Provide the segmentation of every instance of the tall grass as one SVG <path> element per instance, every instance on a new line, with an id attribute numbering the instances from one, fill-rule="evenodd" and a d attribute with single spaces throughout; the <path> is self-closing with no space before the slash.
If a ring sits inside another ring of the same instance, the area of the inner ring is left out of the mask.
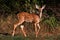
<path id="1" fill-rule="evenodd" d="M 59 25 L 57 19 L 53 16 L 52 16 L 48 18 L 43 21 L 43 23 L 49 25 L 47 26 L 48 30 L 48 31 L 52 32 L 53 31 L 57 29 L 55 28 Z"/>

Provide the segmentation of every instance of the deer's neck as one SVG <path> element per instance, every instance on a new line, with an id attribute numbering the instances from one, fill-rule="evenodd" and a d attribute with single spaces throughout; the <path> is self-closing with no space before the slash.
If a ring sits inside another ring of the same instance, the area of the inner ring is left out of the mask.
<path id="1" fill-rule="evenodd" d="M 42 17 L 42 10 L 39 15 L 41 20 Z"/>

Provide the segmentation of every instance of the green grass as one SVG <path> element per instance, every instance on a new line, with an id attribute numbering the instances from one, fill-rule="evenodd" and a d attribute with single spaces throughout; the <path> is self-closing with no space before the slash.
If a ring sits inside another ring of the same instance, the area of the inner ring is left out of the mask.
<path id="1" fill-rule="evenodd" d="M 37 37 L 31 36 L 27 37 L 21 36 L 15 36 L 13 37 L 9 35 L 5 36 L 7 35 L 1 35 L 0 33 L 0 40 L 60 40 L 60 35 L 56 36 L 46 36 L 42 37 L 40 36 L 36 38 Z"/>
<path id="2" fill-rule="evenodd" d="M 0 40 L 29 40 L 29 38 L 28 37 L 18 36 L 14 36 L 14 37 L 7 35 L 8 36 L 2 35 L 0 35 Z"/>

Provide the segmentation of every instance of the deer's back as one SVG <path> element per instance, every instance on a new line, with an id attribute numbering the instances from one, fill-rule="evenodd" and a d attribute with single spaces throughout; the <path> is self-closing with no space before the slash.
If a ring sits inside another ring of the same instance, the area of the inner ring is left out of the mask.
<path id="1" fill-rule="evenodd" d="M 39 16 L 35 14 L 31 13 L 33 14 L 29 14 L 28 12 L 22 12 L 17 14 L 18 18 L 18 19 L 22 19 L 27 22 L 33 22 L 34 20 L 34 22 L 39 20 Z"/>

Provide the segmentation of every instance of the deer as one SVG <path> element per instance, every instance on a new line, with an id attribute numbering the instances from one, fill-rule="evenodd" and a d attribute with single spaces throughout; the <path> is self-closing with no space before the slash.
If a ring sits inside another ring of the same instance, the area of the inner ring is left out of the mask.
<path id="1" fill-rule="evenodd" d="M 35 5 L 36 9 L 40 10 L 39 11 L 39 16 L 33 13 L 29 14 L 31 13 L 25 12 L 21 12 L 17 14 L 18 22 L 14 23 L 14 28 L 12 34 L 13 37 L 15 33 L 15 29 L 20 25 L 22 26 L 20 26 L 23 33 L 25 37 L 27 36 L 25 31 L 24 30 L 24 25 L 21 24 L 24 22 L 32 22 L 30 23 L 34 24 L 35 32 L 37 38 L 37 36 L 40 29 L 40 25 L 39 24 L 41 20 L 42 14 L 42 12 L 45 7 L 45 5 L 44 5 L 41 7 L 40 7 L 37 5 Z M 39 30 L 37 30 L 37 26 L 38 28 Z"/>

